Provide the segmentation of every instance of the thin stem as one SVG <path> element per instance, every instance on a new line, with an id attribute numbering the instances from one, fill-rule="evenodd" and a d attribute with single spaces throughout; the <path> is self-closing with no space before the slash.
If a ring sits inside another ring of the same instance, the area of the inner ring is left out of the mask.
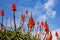
<path id="1" fill-rule="evenodd" d="M 7 26 L 7 18 L 6 20 L 6 28 Z"/>
<path id="2" fill-rule="evenodd" d="M 13 16 L 14 18 L 14 26 L 16 32 L 16 28 L 15 17 L 15 11 Z"/>
<path id="3" fill-rule="evenodd" d="M 44 40 L 45 40 L 46 37 L 46 33 L 45 36 L 43 39 Z"/>
<path id="4" fill-rule="evenodd" d="M 2 18 L 2 25 L 1 29 L 3 29 L 3 15 Z"/>

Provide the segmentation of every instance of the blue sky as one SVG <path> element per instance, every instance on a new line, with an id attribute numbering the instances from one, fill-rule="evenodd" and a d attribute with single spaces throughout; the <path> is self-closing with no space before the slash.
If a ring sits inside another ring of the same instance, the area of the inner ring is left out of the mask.
<path id="1" fill-rule="evenodd" d="M 32 12 L 33 18 L 35 21 L 36 23 L 38 19 L 39 21 L 43 20 L 47 20 L 48 24 L 50 29 L 53 30 L 60 28 L 60 2 L 59 4 L 60 1 L 58 0 L 0 0 L 0 9 L 1 11 L 3 7 L 4 9 L 4 14 L 5 12 L 4 17 L 4 26 L 6 23 L 6 17 L 8 17 L 8 27 L 10 24 L 10 18 L 14 17 L 13 16 L 13 14 L 11 10 L 11 6 L 13 2 L 15 3 L 17 8 L 16 15 L 16 22 L 18 26 L 20 22 L 20 15 L 23 10 L 24 14 L 27 7 L 29 11 L 28 16 L 25 22 L 24 27 L 25 28 L 27 28 L 27 22 L 30 16 L 30 12 Z M 0 24 L 1 22 L 1 15 L 0 17 Z M 17 19 L 18 19 L 18 20 L 17 21 Z M 13 24 L 13 23 L 12 22 L 12 24 Z"/>

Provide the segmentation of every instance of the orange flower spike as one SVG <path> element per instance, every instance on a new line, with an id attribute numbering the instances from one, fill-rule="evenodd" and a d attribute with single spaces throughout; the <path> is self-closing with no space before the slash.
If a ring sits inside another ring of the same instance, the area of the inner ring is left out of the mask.
<path id="1" fill-rule="evenodd" d="M 0 17 L 2 13 L 0 10 Z"/>
<path id="2" fill-rule="evenodd" d="M 52 40 L 52 34 L 50 30 L 50 40 Z"/>
<path id="3" fill-rule="evenodd" d="M 4 16 L 4 10 L 3 8 L 0 12 L 0 16 Z"/>
<path id="4" fill-rule="evenodd" d="M 52 40 L 52 34 L 50 30 L 50 35 L 45 39 L 47 40 Z"/>
<path id="5" fill-rule="evenodd" d="M 43 23 L 44 25 L 44 30 L 46 31 L 46 35 L 49 31 L 49 30 L 47 22 Z"/>
<path id="6" fill-rule="evenodd" d="M 4 10 L 3 8 L 0 12 L 0 16 L 2 16 L 2 27 L 1 27 L 3 30 L 3 18 L 4 14 Z"/>
<path id="7" fill-rule="evenodd" d="M 26 9 L 26 14 L 28 14 L 28 9 Z"/>
<path id="8" fill-rule="evenodd" d="M 58 32 L 55 33 L 56 37 L 58 37 Z"/>
<path id="9" fill-rule="evenodd" d="M 4 15 L 4 11 L 3 8 L 1 12 L 0 10 L 0 16 L 3 16 Z"/>
<path id="10" fill-rule="evenodd" d="M 49 36 L 48 38 L 47 36 L 46 40 L 50 40 Z"/>
<path id="11" fill-rule="evenodd" d="M 41 22 L 41 25 L 43 25 L 43 22 Z"/>
<path id="12" fill-rule="evenodd" d="M 22 11 L 21 18 L 21 19 L 22 24 L 25 20 L 25 16 Z"/>
<path id="13" fill-rule="evenodd" d="M 28 28 L 34 28 L 35 23 L 32 17 L 32 13 L 31 12 L 30 17 L 28 23 Z"/>
<path id="14" fill-rule="evenodd" d="M 4 9 L 2 9 L 2 10 L 1 13 L 2 11 L 2 16 L 4 16 Z"/>
<path id="15" fill-rule="evenodd" d="M 16 11 L 16 6 L 14 2 L 12 5 L 12 10 L 13 12 Z"/>
<path id="16" fill-rule="evenodd" d="M 39 27 L 43 26 L 43 22 L 42 21 L 39 25 Z"/>
<path id="17" fill-rule="evenodd" d="M 38 20 L 37 24 L 40 29 L 41 25 Z"/>

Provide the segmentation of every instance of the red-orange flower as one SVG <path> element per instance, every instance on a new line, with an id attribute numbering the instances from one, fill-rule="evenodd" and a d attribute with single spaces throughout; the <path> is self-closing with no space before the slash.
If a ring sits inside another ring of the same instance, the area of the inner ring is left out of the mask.
<path id="1" fill-rule="evenodd" d="M 43 22 L 41 22 L 41 25 L 43 25 Z"/>
<path id="2" fill-rule="evenodd" d="M 0 10 L 0 16 L 4 16 L 4 10 L 3 8 L 1 12 Z"/>
<path id="3" fill-rule="evenodd" d="M 58 32 L 55 33 L 56 37 L 58 37 Z"/>
<path id="4" fill-rule="evenodd" d="M 46 35 L 49 31 L 49 30 L 47 22 L 46 21 L 42 24 L 44 25 L 44 30 L 46 31 Z"/>
<path id="5" fill-rule="evenodd" d="M 28 14 L 28 9 L 26 9 L 26 14 Z"/>
<path id="6" fill-rule="evenodd" d="M 28 28 L 34 28 L 35 23 L 32 17 L 32 13 L 31 12 L 30 17 L 28 23 Z"/>
<path id="7" fill-rule="evenodd" d="M 50 40 L 52 40 L 52 34 L 50 30 Z"/>
<path id="8" fill-rule="evenodd" d="M 13 12 L 16 11 L 16 6 L 14 2 L 12 5 L 12 10 Z"/>
<path id="9" fill-rule="evenodd" d="M 42 21 L 40 25 L 43 26 L 43 22 Z"/>
<path id="10" fill-rule="evenodd" d="M 38 27 L 41 28 L 42 25 L 39 23 Z"/>
<path id="11" fill-rule="evenodd" d="M 39 23 L 38 21 L 38 24 L 39 28 L 43 26 L 43 22 Z"/>
<path id="12" fill-rule="evenodd" d="M 50 35 L 45 39 L 47 40 L 52 40 L 52 34 L 50 30 Z"/>
<path id="13" fill-rule="evenodd" d="M 22 11 L 21 18 L 21 19 L 22 24 L 25 20 L 25 16 Z"/>

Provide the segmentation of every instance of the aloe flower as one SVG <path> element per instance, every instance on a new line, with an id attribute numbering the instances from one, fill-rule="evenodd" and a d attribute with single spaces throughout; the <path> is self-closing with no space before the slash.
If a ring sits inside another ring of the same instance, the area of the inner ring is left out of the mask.
<path id="1" fill-rule="evenodd" d="M 26 10 L 26 16 L 28 13 L 28 7 Z"/>
<path id="2" fill-rule="evenodd" d="M 3 18 L 4 14 L 4 10 L 3 8 L 0 12 L 0 16 L 2 16 L 2 27 L 1 27 L 3 30 Z"/>
<path id="3" fill-rule="evenodd" d="M 58 32 L 55 33 L 55 34 L 58 39 Z"/>
<path id="4" fill-rule="evenodd" d="M 43 21 L 44 29 L 47 35 L 49 32 L 49 28 L 47 22 L 45 21 L 44 23 Z"/>
<path id="5" fill-rule="evenodd" d="M 50 30 L 50 35 L 46 37 L 46 40 L 52 40 L 52 32 Z"/>
<path id="6" fill-rule="evenodd" d="M 31 12 L 29 20 L 27 26 L 28 24 L 28 29 L 30 29 L 30 32 L 34 27 L 35 23 L 33 17 L 32 18 L 32 14 Z"/>
<path id="7" fill-rule="evenodd" d="M 25 16 L 22 11 L 21 18 L 21 23 L 24 23 L 25 20 Z"/>
<path id="8" fill-rule="evenodd" d="M 16 31 L 16 28 L 15 17 L 16 6 L 15 3 L 13 3 L 11 8 L 13 13 L 14 23 L 14 27 Z"/>
<path id="9" fill-rule="evenodd" d="M 14 2 L 12 5 L 12 11 L 15 12 L 16 10 L 16 6 Z"/>

